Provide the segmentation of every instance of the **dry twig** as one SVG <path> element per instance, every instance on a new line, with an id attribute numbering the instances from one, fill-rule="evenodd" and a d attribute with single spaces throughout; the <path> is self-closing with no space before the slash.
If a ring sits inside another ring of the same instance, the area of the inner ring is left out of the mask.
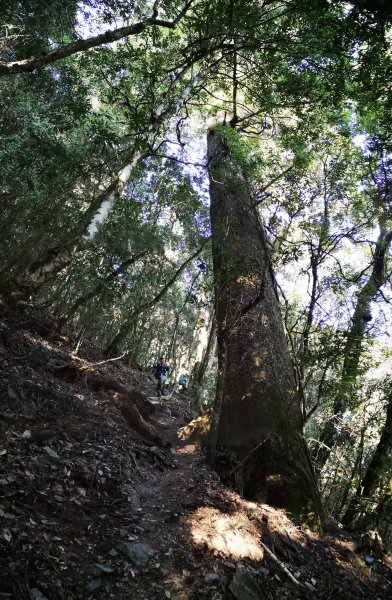
<path id="1" fill-rule="evenodd" d="M 263 548 L 268 555 L 283 571 L 290 580 L 294 583 L 299 586 L 302 586 L 301 582 L 298 581 L 291 573 L 287 568 L 276 556 L 264 543 L 260 541 L 260 543 Z"/>

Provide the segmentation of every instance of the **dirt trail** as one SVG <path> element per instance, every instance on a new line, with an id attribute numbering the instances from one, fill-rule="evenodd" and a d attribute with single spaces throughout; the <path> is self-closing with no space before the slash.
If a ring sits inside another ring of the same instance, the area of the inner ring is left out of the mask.
<path id="1" fill-rule="evenodd" d="M 71 335 L 50 339 L 51 323 L 46 315 L 28 312 L 12 316 L 0 326 L 0 598 L 40 600 L 126 600 L 258 600 L 285 599 L 383 600 L 391 597 L 391 560 L 384 555 L 375 556 L 376 569 L 372 570 L 364 564 L 364 553 L 355 553 L 352 539 L 337 527 L 322 539 L 296 527 L 283 512 L 264 505 L 245 501 L 222 485 L 197 446 L 177 439 L 177 430 L 193 417 L 186 398 L 180 395 L 156 402 L 154 424 L 172 442 L 175 453 L 159 450 L 134 433 L 111 403 L 93 393 L 86 384 L 65 382 L 56 377 L 56 367 L 69 360 L 82 360 L 91 365 L 105 360 L 99 349 L 85 341 L 76 359 L 72 352 L 77 344 Z M 132 367 L 116 361 L 99 365 L 100 372 L 117 378 L 126 385 L 149 395 L 154 391 L 154 380 L 137 366 Z"/>

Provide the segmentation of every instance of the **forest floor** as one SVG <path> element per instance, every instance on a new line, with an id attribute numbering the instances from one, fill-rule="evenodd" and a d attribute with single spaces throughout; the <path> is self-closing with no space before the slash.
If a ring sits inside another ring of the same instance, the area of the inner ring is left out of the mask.
<path id="1" fill-rule="evenodd" d="M 161 451 L 133 432 L 113 405 L 101 395 L 93 394 L 85 383 L 66 382 L 56 377 L 56 369 L 69 361 L 87 365 L 151 397 L 156 383 L 150 374 L 119 361 L 105 362 L 101 350 L 84 340 L 75 355 L 76 341 L 72 334 L 52 337 L 50 316 L 27 309 L 0 322 L 0 598 L 43 600 L 104 599 L 167 600 L 253 600 L 284 599 L 383 600 L 392 597 L 392 557 L 375 551 L 373 567 L 365 565 L 366 549 L 355 553 L 355 539 L 334 524 L 322 538 L 295 526 L 283 512 L 265 505 L 246 501 L 220 483 L 216 475 L 208 466 L 198 444 L 178 439 L 177 430 L 195 416 L 189 406 L 189 399 L 174 392 L 170 397 L 154 401 L 156 409 L 152 422 L 173 445 L 172 451 Z"/>

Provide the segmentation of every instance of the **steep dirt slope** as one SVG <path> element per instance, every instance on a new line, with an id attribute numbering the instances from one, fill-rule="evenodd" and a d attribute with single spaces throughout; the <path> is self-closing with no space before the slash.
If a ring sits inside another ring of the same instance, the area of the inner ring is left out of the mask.
<path id="1" fill-rule="evenodd" d="M 373 569 L 365 564 L 366 548 L 355 554 L 353 540 L 337 528 L 322 539 L 295 527 L 285 514 L 267 506 L 245 501 L 222 486 L 207 464 L 197 445 L 178 440 L 176 431 L 194 416 L 184 397 L 173 394 L 170 398 L 154 402 L 153 424 L 173 445 L 172 451 L 156 447 L 132 431 L 105 394 L 93 393 L 85 380 L 65 381 L 57 376 L 58 367 L 70 361 L 87 366 L 151 397 L 155 383 L 150 374 L 117 361 L 105 362 L 99 349 L 84 341 L 76 358 L 72 353 L 77 344 L 71 335 L 50 339 L 51 317 L 28 309 L 0 323 L 0 564 L 0 598 L 44 600 L 66 599 L 209 600 L 231 599 L 248 600 L 281 598 L 362 599 L 386 599 L 391 597 L 391 560 L 374 550 Z"/>

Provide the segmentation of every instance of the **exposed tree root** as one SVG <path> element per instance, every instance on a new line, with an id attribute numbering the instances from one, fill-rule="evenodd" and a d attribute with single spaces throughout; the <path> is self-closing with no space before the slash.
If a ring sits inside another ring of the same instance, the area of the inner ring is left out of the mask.
<path id="1" fill-rule="evenodd" d="M 75 381 L 83 377 L 86 383 L 93 391 L 100 392 L 111 401 L 121 413 L 124 418 L 132 429 L 141 435 L 147 440 L 155 443 L 162 447 L 170 447 L 170 442 L 160 435 L 153 425 L 145 420 L 156 410 L 154 405 L 148 399 L 145 395 L 135 390 L 131 390 L 112 377 L 103 375 L 88 367 L 76 365 L 73 363 L 68 363 L 59 367 L 55 370 L 55 374 L 59 377 L 68 381 Z"/>

